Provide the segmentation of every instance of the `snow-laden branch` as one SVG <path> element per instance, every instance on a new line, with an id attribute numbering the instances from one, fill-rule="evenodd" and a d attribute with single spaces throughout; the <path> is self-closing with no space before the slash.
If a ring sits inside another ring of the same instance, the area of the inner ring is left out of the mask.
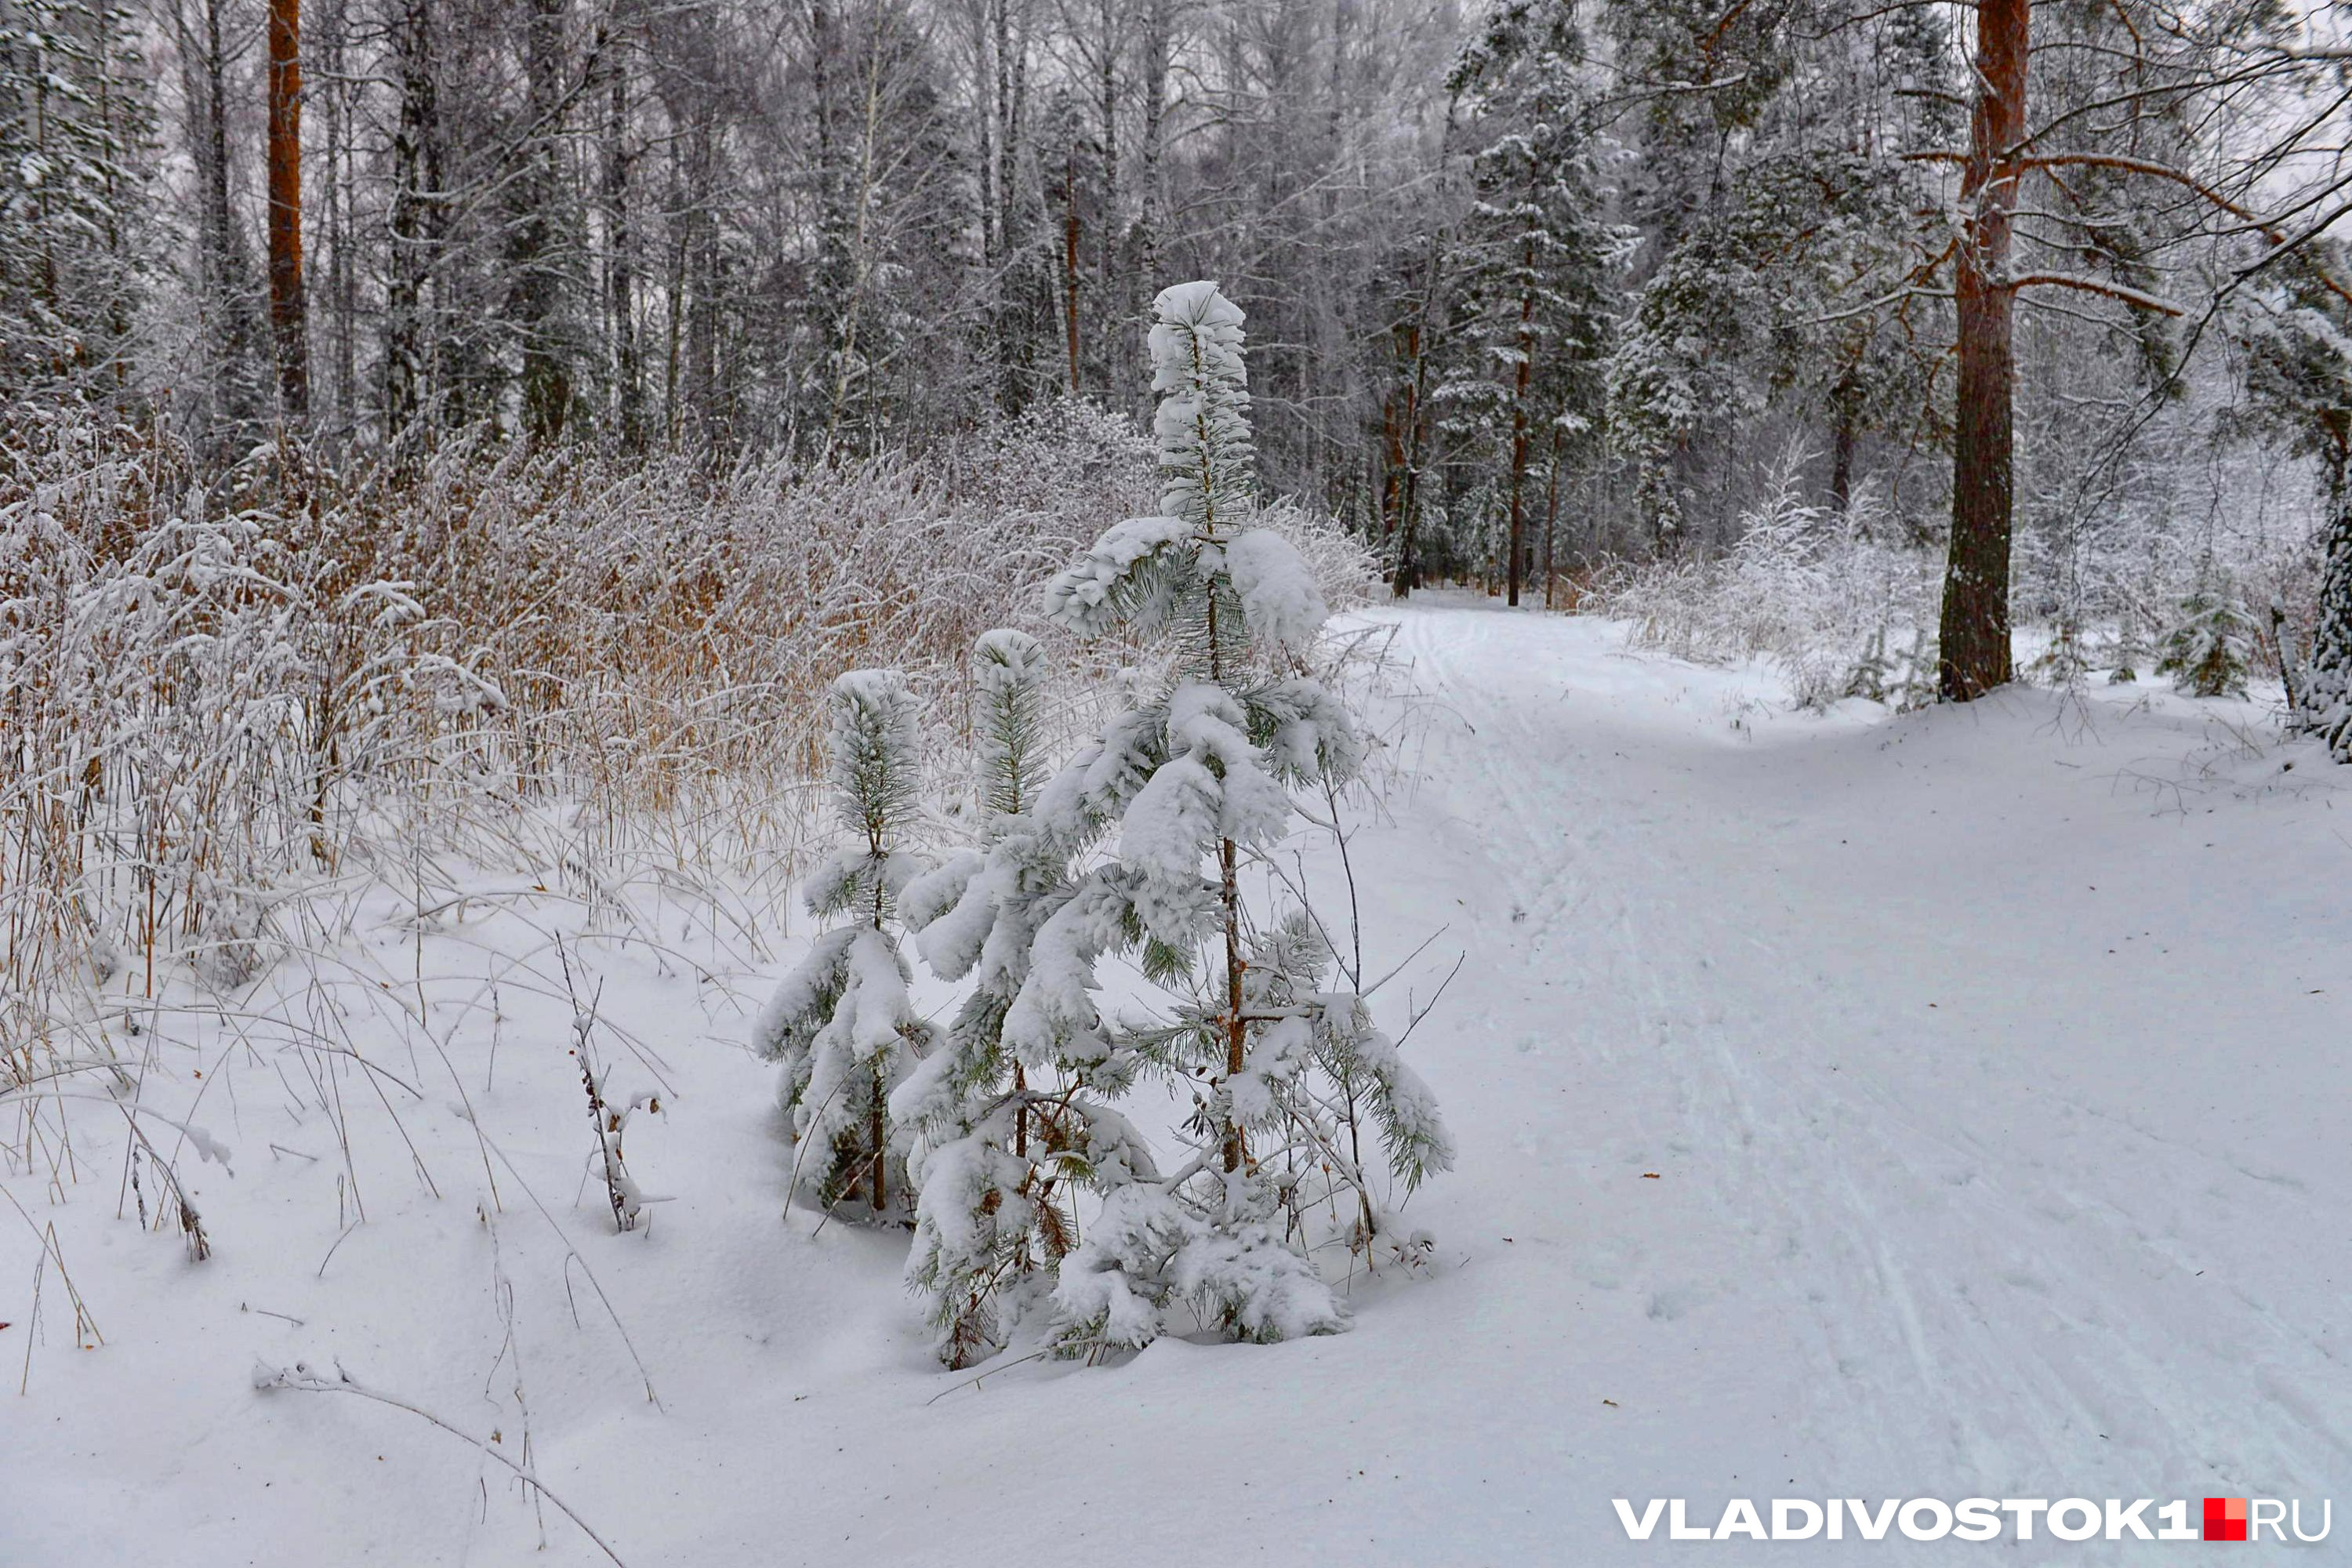
<path id="1" fill-rule="evenodd" d="M 2026 171 L 2077 167 L 2107 169 L 2169 181 L 2245 224 L 2278 253 L 2299 247 L 2321 232 L 2315 227 L 2291 238 L 2273 222 L 2187 170 L 2151 160 L 2118 154 L 2064 152 L 1996 156 L 1994 162 L 2012 177 Z M 1967 163 L 1969 154 L 1958 149 L 1936 148 L 1904 153 L 1903 161 Z M 2315 278 L 2332 293 L 2352 305 L 2352 290 L 2322 268 L 2314 267 Z M 2179 307 L 2141 295 L 2132 302 L 2176 315 L 2186 313 Z M 2089 286 L 2089 281 L 2039 276 L 2015 280 L 2015 287 L 2030 282 L 2053 282 L 2079 287 Z M 2121 292 L 2121 286 L 2101 285 L 2095 291 L 2109 292 L 2118 298 L 2129 298 L 2139 291 Z"/>
<path id="2" fill-rule="evenodd" d="M 2071 274 L 2032 273 L 2011 278 L 2010 286 L 2014 289 L 2040 286 L 2064 287 L 2112 298 L 2137 308 L 2176 317 L 2186 315 L 2186 309 L 2176 302 L 2118 283 Z"/>

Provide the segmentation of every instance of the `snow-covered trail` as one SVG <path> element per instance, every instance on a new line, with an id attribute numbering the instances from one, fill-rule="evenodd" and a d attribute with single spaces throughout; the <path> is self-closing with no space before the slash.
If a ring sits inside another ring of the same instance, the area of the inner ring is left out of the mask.
<path id="1" fill-rule="evenodd" d="M 247 1046 L 161 1055 L 146 1089 L 199 1106 L 241 1150 L 237 1176 L 190 1167 L 215 1245 L 206 1264 L 113 1215 L 116 1174 L 10 1190 L 58 1235 L 108 1345 L 74 1356 L 52 1297 L 37 1349 L 0 1331 L 0 1359 L 31 1391 L 0 1397 L 0 1567 L 142 1561 L 217 1565 L 593 1563 L 604 1559 L 551 1512 L 545 1533 L 497 1466 L 413 1417 L 353 1400 L 251 1390 L 253 1366 L 340 1365 L 479 1435 L 521 1432 L 539 1472 L 637 1568 L 1053 1562 L 1483 1564 L 1811 1561 L 1813 1552 L 1956 1563 L 1988 1551 L 1954 1542 L 1804 1546 L 1627 1541 L 1609 1500 L 1682 1496 L 1705 1523 L 1732 1497 L 2352 1498 L 2352 1388 L 2344 1310 L 2352 1257 L 2350 773 L 2238 733 L 2252 709 L 2105 689 L 2074 708 L 2036 691 L 1920 715 L 1790 713 L 1769 677 L 1626 655 L 1615 627 L 1443 597 L 1364 617 L 1391 628 L 1413 689 L 1397 788 L 1355 843 L 1373 973 L 1443 931 L 1378 1002 L 1391 1025 L 1468 955 L 1408 1051 L 1443 1101 L 1462 1160 L 1406 1211 L 1440 1239 L 1432 1278 L 1358 1287 L 1351 1333 L 1265 1348 L 1162 1341 L 1122 1366 L 1014 1363 L 974 1380 L 937 1371 L 899 1277 L 906 1238 L 777 1215 L 790 1161 L 738 1005 L 775 971 L 737 966 L 689 909 L 647 908 L 662 943 L 587 941 L 605 1017 L 647 1046 L 671 1104 L 631 1138 L 631 1169 L 667 1202 L 648 1232 L 616 1237 L 579 1177 L 586 1142 L 562 990 L 514 980 L 483 1009 L 484 968 L 544 947 L 543 914 L 499 900 L 428 928 L 400 906 L 361 911 L 346 954 L 359 995 L 396 984 L 433 1023 L 439 1058 L 347 1008 L 352 1043 L 427 1090 L 333 1120 Z M 0 1319 L 23 1324 L 38 1237 L 0 1222 Z M 2007 1562 L 2134 1563 L 2165 1548 L 2042 1540 L 2006 1547 Z M 611 1321 L 624 1323 L 662 1398 L 653 1406 Z M 365 1188 L 366 1223 L 346 1219 L 343 1173 Z"/>
<path id="2" fill-rule="evenodd" d="M 2334 1496 L 2352 1473 L 2352 1372 L 2340 1361 L 2347 1243 L 2344 960 L 2352 929 L 2339 887 L 2352 847 L 2330 824 L 2331 779 L 2299 795 L 2275 761 L 2238 752 L 2219 714 L 2177 700 L 2066 713 L 2037 693 L 1861 728 L 1752 710 L 1741 679 L 1620 656 L 1602 626 L 1457 606 L 1401 616 L 1400 647 L 1441 704 L 1420 802 L 1486 879 L 1487 912 L 1465 942 L 1488 967 L 1457 1041 L 1513 1042 L 1524 1057 L 1465 1141 L 1475 1152 L 1504 1139 L 1523 1163 L 1504 1184 L 1572 1253 L 1566 1278 L 1645 1303 L 1628 1439 L 1655 1458 L 1651 1495 L 1725 1495 Z M 1744 1353 L 1783 1405 L 1723 1447 L 1740 1475 L 1694 1463 L 1687 1414 L 1666 1391 Z"/>

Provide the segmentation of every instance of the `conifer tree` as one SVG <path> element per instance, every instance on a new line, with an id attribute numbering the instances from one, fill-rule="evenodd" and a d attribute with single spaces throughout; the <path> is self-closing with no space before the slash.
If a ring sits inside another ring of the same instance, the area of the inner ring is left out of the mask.
<path id="1" fill-rule="evenodd" d="M 2243 696 L 2246 690 L 2247 668 L 2254 627 L 2252 620 L 2209 565 L 2204 580 L 2181 602 L 2179 620 L 2166 636 L 2157 671 L 2172 676 L 2179 689 L 2199 697 Z"/>
<path id="2" fill-rule="evenodd" d="M 908 987 L 912 974 L 899 950 L 896 920 L 898 897 L 925 865 L 900 844 L 919 788 L 919 704 L 896 670 L 866 669 L 838 677 L 831 690 L 830 776 L 853 842 L 819 867 L 802 889 L 809 910 L 821 918 L 844 917 L 842 923 L 819 935 L 800 964 L 780 985 L 756 1024 L 754 1048 L 784 1067 L 778 1092 L 796 1144 L 795 1185 L 804 1201 L 879 1223 L 901 1217 L 910 1205 L 905 1178 L 906 1137 L 888 1123 L 888 1097 L 934 1044 L 935 1029 L 917 1016 Z"/>
<path id="3" fill-rule="evenodd" d="M 0 400 L 42 390 L 121 400 L 136 372 L 130 356 L 137 311 L 154 272 L 148 179 L 155 132 L 151 95 L 136 51 L 136 20 L 110 0 L 0 0 Z"/>
<path id="4" fill-rule="evenodd" d="M 2299 710 L 2299 724 L 2320 739 L 2338 763 L 2352 763 L 2352 498 L 2337 497 L 2322 545 L 2324 566 L 2318 611 L 2315 626 L 2312 654 L 2294 695 Z"/>
<path id="5" fill-rule="evenodd" d="M 1475 357 L 1437 389 L 1452 431 L 1502 460 L 1498 493 L 1507 602 L 1517 605 L 1536 532 L 1549 532 L 1563 457 L 1585 454 L 1599 434 L 1606 391 L 1603 373 L 1609 332 L 1605 290 L 1612 254 L 1632 241 L 1599 220 L 1604 205 L 1592 155 L 1591 115 L 1580 73 L 1586 53 L 1570 6 L 1517 0 L 1498 9 L 1456 57 L 1448 89 L 1473 111 L 1481 144 L 1470 159 L 1476 197 L 1470 215 L 1465 309 L 1475 325 Z"/>
<path id="6" fill-rule="evenodd" d="M 2328 283 L 2329 271 L 2342 272 L 2343 258 L 2331 247 L 2315 260 L 2291 265 L 2282 289 L 2247 309 L 2240 331 L 2249 404 L 2241 418 L 2251 430 L 2314 462 L 2329 519 L 2320 539 L 2321 586 L 2308 658 L 2290 683 L 2295 726 L 2317 737 L 2337 762 L 2352 763 L 2352 330 L 2347 330 L 2347 307 Z"/>
<path id="7" fill-rule="evenodd" d="M 1163 1176 L 1124 1137 L 1099 1140 L 1079 1173 L 1104 1196 L 1082 1242 L 1061 1262 L 1055 1295 L 1056 1346 L 1075 1355 L 1149 1343 L 1181 1307 L 1217 1331 L 1262 1342 L 1339 1330 L 1346 1314 L 1308 1256 L 1306 1209 L 1333 1194 L 1311 1190 L 1310 1172 L 1366 1194 L 1362 1214 L 1375 1215 L 1370 1176 L 1341 1150 L 1334 1107 L 1340 1097 L 1385 1139 L 1391 1171 L 1408 1186 L 1449 1163 L 1450 1149 L 1428 1093 L 1374 1028 L 1360 999 L 1325 991 L 1332 956 L 1303 910 L 1258 920 L 1242 894 L 1244 863 L 1289 830 L 1295 787 L 1313 781 L 1345 782 L 1360 764 L 1361 744 L 1341 705 L 1316 681 L 1294 673 L 1327 614 L 1310 574 L 1290 543 L 1255 521 L 1242 311 L 1207 281 L 1163 290 L 1149 341 L 1160 405 L 1155 428 L 1164 484 L 1160 515 L 1118 524 L 1047 588 L 1048 615 L 1083 636 L 1117 627 L 1173 643 L 1178 668 L 1167 687 L 1109 722 L 1038 795 L 1038 829 L 1076 851 L 1099 841 L 1110 851 L 1056 894 L 1030 946 L 1027 972 L 1005 1013 L 1003 1035 L 1016 1055 L 1050 1056 L 1108 1087 L 1149 1071 L 1192 1093 L 1188 1160 Z M 1110 953 L 1129 953 L 1168 999 L 1157 1015 L 1107 1018 L 1097 1006 L 1097 964 Z M 1368 1247 L 1376 1224 L 1357 1221 Z"/>
<path id="8" fill-rule="evenodd" d="M 1029 954 L 1040 921 L 1072 893 L 1070 862 L 1083 844 L 1045 824 L 1034 811 L 1045 782 L 1043 656 L 1035 639 L 1013 629 L 985 632 L 975 648 L 982 848 L 954 857 L 908 887 L 901 904 L 927 964 L 945 980 L 975 979 L 941 1044 L 891 1097 L 891 1116 L 913 1132 L 908 1171 L 919 1188 L 908 1282 L 927 1300 L 941 1360 L 960 1368 L 1002 1348 L 1024 1310 L 1036 1302 L 1076 1239 L 1068 1205 L 1078 1179 L 1098 1167 L 1129 1163 L 1148 1172 L 1149 1153 L 1108 1101 L 1127 1086 L 1098 1058 L 1037 1047 L 1018 1053 L 1005 1041 L 1005 1016 L 1029 973 Z"/>

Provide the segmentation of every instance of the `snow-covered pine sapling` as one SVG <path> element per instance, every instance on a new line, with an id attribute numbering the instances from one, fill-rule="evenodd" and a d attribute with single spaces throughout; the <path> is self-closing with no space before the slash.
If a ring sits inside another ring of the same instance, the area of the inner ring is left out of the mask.
<path id="1" fill-rule="evenodd" d="M 2231 593 L 2210 574 L 2181 603 L 2180 618 L 2166 637 L 2158 666 L 2158 673 L 2172 676 L 2179 689 L 2196 697 L 2244 696 L 2255 624 Z"/>
<path id="2" fill-rule="evenodd" d="M 1128 1124 L 1104 1102 L 1126 1082 L 1103 1083 L 1105 1062 L 1087 1056 L 1070 1058 L 1034 1039 L 1025 1056 L 1005 1041 L 1005 1016 L 1027 975 L 1037 925 L 1072 894 L 1071 862 L 1084 843 L 1045 826 L 1032 813 L 1046 778 L 1042 754 L 1045 665 L 1036 641 L 1016 630 L 987 631 L 974 648 L 982 847 L 955 856 L 907 888 L 901 909 L 927 963 L 944 979 L 975 981 L 940 1046 L 891 1097 L 892 1118 L 913 1131 L 908 1170 L 919 1191 L 908 1283 L 927 1300 L 940 1358 L 953 1368 L 971 1364 L 1003 1348 L 1022 1314 L 1047 1290 L 1076 1235 L 1069 1205 L 1077 1176 L 1106 1160 L 1146 1160 Z"/>
<path id="3" fill-rule="evenodd" d="M 761 1055 L 783 1064 L 778 1094 L 795 1143 L 794 1184 L 800 1196 L 830 1213 L 877 1222 L 904 1218 L 912 1205 L 904 1173 L 905 1136 L 888 1123 L 887 1099 L 933 1044 L 935 1029 L 917 1015 L 908 989 L 911 973 L 898 949 L 896 913 L 900 892 L 926 867 L 901 844 L 905 824 L 915 809 L 919 782 L 919 704 L 895 669 L 848 671 L 831 689 L 830 775 L 852 842 L 820 866 L 802 889 L 812 913 L 843 922 L 817 935 L 803 962 L 783 980 L 757 1021 L 753 1044 Z"/>
<path id="4" fill-rule="evenodd" d="M 1289 542 L 1255 522 L 1241 310 L 1206 281 L 1163 290 L 1150 333 L 1162 515 L 1118 523 L 1047 588 L 1047 614 L 1083 636 L 1117 626 L 1173 641 L 1179 670 L 1171 685 L 1114 719 L 1036 797 L 1034 827 L 1074 857 L 1103 841 L 1111 854 L 1077 874 L 1034 931 L 1025 975 L 1005 1013 L 1003 1035 L 1017 1057 L 1050 1056 L 1108 1086 L 1145 1068 L 1192 1092 L 1191 1157 L 1165 1177 L 1129 1152 L 1085 1161 L 1084 1178 L 1105 1195 L 1082 1243 L 1062 1262 L 1055 1295 L 1059 1348 L 1080 1354 L 1150 1342 L 1181 1305 L 1209 1328 L 1261 1342 L 1339 1330 L 1346 1314 L 1307 1252 L 1302 1177 L 1330 1165 L 1318 1140 L 1329 1117 L 1315 1108 L 1339 1039 L 1358 1037 L 1361 1003 L 1322 991 L 1332 956 L 1297 916 L 1262 931 L 1242 898 L 1244 863 L 1289 831 L 1295 786 L 1348 778 L 1360 763 L 1360 742 L 1340 703 L 1296 668 L 1327 616 L 1311 575 Z M 1397 1093 L 1372 1103 L 1404 1180 L 1444 1167 L 1449 1152 L 1424 1089 L 1400 1071 Z M 1145 978 L 1171 993 L 1162 1016 L 1113 1021 L 1097 1009 L 1097 964 L 1112 952 L 1133 954 Z"/>

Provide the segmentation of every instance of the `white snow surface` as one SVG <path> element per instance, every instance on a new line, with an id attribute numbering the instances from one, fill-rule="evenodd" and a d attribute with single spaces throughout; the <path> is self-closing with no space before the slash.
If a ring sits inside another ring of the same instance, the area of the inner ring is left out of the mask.
<path id="1" fill-rule="evenodd" d="M 1791 711 L 1772 675 L 1628 655 L 1619 628 L 1440 596 L 1384 613 L 1419 691 L 1384 813 L 1356 842 L 1374 975 L 1444 928 L 1374 1007 L 1392 1035 L 1463 952 L 1467 963 L 1403 1054 L 1442 1103 L 1460 1156 L 1402 1215 L 1438 1237 L 1428 1278 L 1353 1281 L 1350 1332 L 1262 1348 L 1163 1339 L 1122 1365 L 1003 1361 L 981 1378 L 938 1371 L 900 1272 L 908 1238 L 781 1213 L 791 1161 L 749 1015 L 808 934 L 755 963 L 677 904 L 640 900 L 646 940 L 587 936 L 577 952 L 601 980 L 599 1055 L 616 1099 L 662 1088 L 662 1112 L 629 1121 L 629 1169 L 671 1200 L 618 1236 L 596 1181 L 566 997 L 503 970 L 494 1072 L 483 979 L 577 912 L 496 897 L 425 921 L 389 901 L 364 909 L 320 1008 L 343 1002 L 350 1043 L 421 1099 L 323 1051 L 310 1057 L 352 1144 L 269 1029 L 160 1050 L 144 1101 L 236 1150 L 235 1174 L 186 1151 L 178 1162 L 214 1239 L 209 1261 L 116 1214 L 124 1139 L 110 1108 L 76 1106 L 78 1183 L 12 1175 L 8 1192 L 58 1243 L 106 1344 L 80 1352 L 54 1266 L 28 1357 L 36 1232 L 0 1213 L 0 1564 L 583 1564 L 605 1559 L 551 1506 L 541 1528 L 508 1470 L 412 1415 L 356 1397 L 256 1385 L 256 1369 L 342 1368 L 528 1464 L 634 1568 L 1034 1562 L 1474 1563 L 1819 1561 L 1811 1548 L 1626 1541 L 1609 1500 L 1685 1496 L 1706 1522 L 1732 1497 L 2279 1497 L 2352 1502 L 2352 1143 L 2343 1129 L 2352 1075 L 2352 775 L 2276 737 L 2256 702 L 2189 700 L 2159 687 L 2007 692 L 1961 710 Z M 2135 1563 L 2162 1548 L 2042 1540 L 2006 1547 L 1849 1542 L 1825 1551 L 1858 1560 Z M 433 1035 L 413 1047 L 382 1019 L 421 1005 Z M 661 1399 L 649 1404 L 615 1316 Z"/>

